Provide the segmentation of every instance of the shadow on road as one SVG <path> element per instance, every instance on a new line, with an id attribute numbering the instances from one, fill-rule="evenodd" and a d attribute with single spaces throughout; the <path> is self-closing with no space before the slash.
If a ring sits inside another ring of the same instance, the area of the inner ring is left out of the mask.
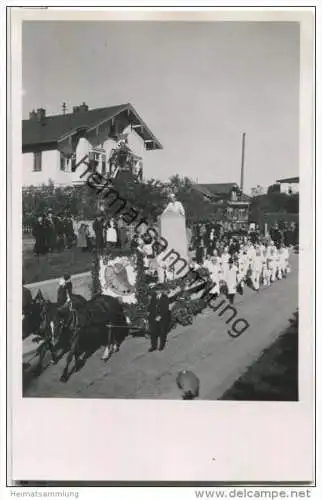
<path id="1" fill-rule="evenodd" d="M 227 390 L 220 400 L 228 400 L 259 401 L 298 401 L 298 311 L 290 321 L 289 326 L 276 342 L 266 349 L 257 361 L 247 370 L 245 374 L 236 381 L 231 388 Z"/>

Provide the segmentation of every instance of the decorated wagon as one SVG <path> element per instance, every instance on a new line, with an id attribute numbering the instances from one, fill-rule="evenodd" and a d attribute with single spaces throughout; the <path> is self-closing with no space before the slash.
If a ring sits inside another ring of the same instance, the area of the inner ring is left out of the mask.
<path id="1" fill-rule="evenodd" d="M 93 284 L 93 295 L 100 294 L 116 297 L 123 305 L 131 333 L 148 333 L 149 329 L 148 316 L 148 306 L 152 292 L 157 289 L 167 293 L 170 300 L 170 304 L 172 320 L 172 326 L 179 324 L 186 325 L 192 323 L 193 317 L 204 309 L 207 303 L 204 297 L 207 289 L 211 284 L 208 271 L 204 268 L 199 268 L 197 272 L 189 269 L 185 276 L 175 279 L 167 279 L 162 284 L 158 283 L 158 275 L 153 264 L 148 269 L 141 251 L 132 252 L 117 252 L 106 252 L 101 255 L 95 254 L 92 274 Z"/>

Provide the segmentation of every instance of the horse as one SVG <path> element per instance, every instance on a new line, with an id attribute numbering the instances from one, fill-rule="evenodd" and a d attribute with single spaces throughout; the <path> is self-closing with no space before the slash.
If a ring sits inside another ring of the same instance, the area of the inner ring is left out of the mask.
<path id="1" fill-rule="evenodd" d="M 97 295 L 87 302 L 84 307 L 76 309 L 73 304 L 73 299 L 71 302 L 69 313 L 70 328 L 72 332 L 72 337 L 71 346 L 60 381 L 67 382 L 69 375 L 69 366 L 74 358 L 74 367 L 77 372 L 84 365 L 86 361 L 95 350 L 102 345 L 106 346 L 103 357 L 104 360 L 108 360 L 111 354 L 118 351 L 122 342 L 129 333 L 129 328 L 123 306 L 116 297 L 104 295 Z"/>
<path id="2" fill-rule="evenodd" d="M 34 300 L 29 289 L 23 286 L 22 295 L 22 338 L 23 340 L 28 337 L 32 334 L 39 334 L 41 323 L 41 306 L 38 300 L 39 295 L 42 292 L 39 290 Z"/>
<path id="3" fill-rule="evenodd" d="M 61 305 L 54 303 L 49 303 L 49 315 L 48 320 L 50 325 L 55 353 L 55 364 L 67 352 L 69 351 L 72 341 L 72 334 L 74 327 L 75 315 L 75 311 L 81 310 L 86 306 L 87 301 L 83 296 L 76 294 L 67 294 L 67 299 L 65 303 Z"/>
<path id="4" fill-rule="evenodd" d="M 29 337 L 33 336 L 32 342 L 38 344 L 38 348 L 35 349 L 33 357 L 38 357 L 38 363 L 34 373 L 38 375 L 42 372 L 44 359 L 47 352 L 50 351 L 53 359 L 54 359 L 54 353 L 53 349 L 48 317 L 48 304 L 45 300 L 40 289 L 33 300 L 31 293 L 27 288 L 23 287 L 23 308 L 22 331 L 22 337 L 23 341 Z M 31 353 L 34 352 L 32 348 Z"/>
<path id="5" fill-rule="evenodd" d="M 43 370 L 43 363 L 46 355 L 49 351 L 51 355 L 51 362 L 56 364 L 63 355 L 69 350 L 71 343 L 68 314 L 66 312 L 69 306 L 69 302 L 60 307 L 58 304 L 45 299 L 39 288 L 35 298 L 30 300 L 30 295 L 23 290 L 23 310 L 25 313 L 23 319 L 23 339 L 32 334 L 36 336 L 33 342 L 40 344 L 36 352 L 38 356 L 38 364 L 34 374 L 39 375 Z M 69 300 L 73 299 L 74 307 L 82 308 L 87 303 L 86 299 L 79 295 L 72 294 Z"/>

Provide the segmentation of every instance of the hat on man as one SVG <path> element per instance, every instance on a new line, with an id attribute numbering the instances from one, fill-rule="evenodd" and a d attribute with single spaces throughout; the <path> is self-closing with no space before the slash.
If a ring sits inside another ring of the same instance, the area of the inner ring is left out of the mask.
<path id="1" fill-rule="evenodd" d="M 161 291 L 165 293 L 167 291 L 164 285 L 165 284 L 159 283 L 156 284 L 152 283 L 151 286 L 151 291 L 159 292 Z"/>

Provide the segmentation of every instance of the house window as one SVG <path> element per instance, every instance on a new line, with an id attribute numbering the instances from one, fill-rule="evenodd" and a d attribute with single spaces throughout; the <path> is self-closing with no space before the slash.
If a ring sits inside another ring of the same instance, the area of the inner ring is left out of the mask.
<path id="1" fill-rule="evenodd" d="M 34 154 L 34 158 L 33 171 L 36 172 L 40 172 L 42 169 L 42 153 L 40 152 L 35 152 Z"/>
<path id="2" fill-rule="evenodd" d="M 61 153 L 60 154 L 60 170 L 65 172 L 69 172 L 70 170 L 70 158 L 67 157 Z"/>
<path id="3" fill-rule="evenodd" d="M 90 151 L 89 154 L 89 162 L 94 172 L 95 171 L 96 171 L 99 164 L 99 157 L 100 155 L 94 151 Z"/>
<path id="4" fill-rule="evenodd" d="M 71 159 L 71 170 L 73 173 L 76 169 L 76 154 L 73 154 L 72 158 Z"/>
<path id="5" fill-rule="evenodd" d="M 101 173 L 104 175 L 106 172 L 106 154 L 105 150 L 91 150 L 93 151 L 89 151 L 89 162 L 93 170 L 93 171 L 97 171 L 101 170 Z"/>
<path id="6" fill-rule="evenodd" d="M 61 152 L 60 155 L 60 169 L 61 171 L 65 171 L 66 169 L 66 158 Z"/>
<path id="7" fill-rule="evenodd" d="M 104 153 L 102 156 L 102 175 L 105 175 L 106 173 L 106 156 Z"/>
<path id="8" fill-rule="evenodd" d="M 245 220 L 246 216 L 246 209 L 242 208 L 239 211 L 239 220 Z"/>
<path id="9" fill-rule="evenodd" d="M 60 154 L 60 170 L 66 172 L 71 172 L 75 171 L 76 160 L 76 156 L 74 153 L 72 157 L 67 157 L 61 153 Z"/>
<path id="10" fill-rule="evenodd" d="M 237 201 L 237 194 L 235 190 L 232 190 L 231 195 L 231 200 L 233 201 Z"/>

